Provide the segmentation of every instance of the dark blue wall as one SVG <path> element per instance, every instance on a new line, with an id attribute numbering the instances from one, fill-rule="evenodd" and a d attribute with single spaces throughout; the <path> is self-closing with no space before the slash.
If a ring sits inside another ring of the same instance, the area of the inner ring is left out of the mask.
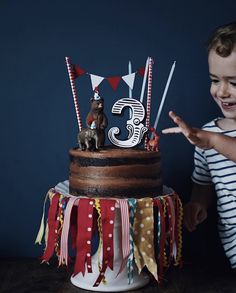
<path id="1" fill-rule="evenodd" d="M 48 189 L 68 177 L 68 149 L 76 145 L 77 125 L 64 57 L 69 56 L 73 62 L 78 64 L 90 73 L 105 76 L 123 75 L 127 74 L 128 61 L 131 60 L 134 69 L 144 66 L 148 55 L 155 59 L 153 78 L 152 119 L 153 123 L 168 74 L 173 61 L 176 60 L 176 68 L 159 124 L 158 130 L 172 125 L 167 114 L 170 109 L 175 110 L 194 126 L 199 126 L 220 114 L 210 97 L 205 42 L 209 34 L 216 26 L 235 20 L 236 0 L 228 0 L 226 4 L 219 0 L 209 1 L 168 1 L 148 0 L 144 1 L 130 0 L 109 1 L 75 0 L 59 1 L 1 0 L 0 5 L 0 79 L 1 105 L 0 109 L 1 131 L 1 142 L 0 163 L 1 167 L 0 252 L 1 256 L 35 256 L 41 254 L 43 248 L 34 246 L 34 241 L 39 226 L 44 196 Z M 165 184 L 173 187 L 185 200 L 189 194 L 193 147 L 187 143 L 182 136 L 162 136 L 161 146 Z M 89 82 L 89 76 L 85 75 L 78 80 L 77 87 L 83 120 L 88 110 L 88 100 L 92 94 Z M 118 98 L 128 94 L 128 89 L 124 84 L 114 93 L 105 82 L 99 87 L 106 102 L 107 115 L 111 106 Z M 137 95 L 142 89 L 137 77 Z"/>

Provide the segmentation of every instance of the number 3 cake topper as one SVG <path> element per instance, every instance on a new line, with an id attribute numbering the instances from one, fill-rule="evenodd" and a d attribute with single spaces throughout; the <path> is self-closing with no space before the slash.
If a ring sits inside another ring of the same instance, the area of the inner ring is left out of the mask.
<path id="1" fill-rule="evenodd" d="M 128 139 L 124 140 L 119 140 L 114 136 L 120 133 L 120 129 L 117 127 L 112 127 L 108 132 L 108 137 L 112 144 L 113 144 L 120 147 L 126 148 L 130 148 L 135 146 L 139 144 L 141 141 L 145 132 L 147 132 L 148 128 L 144 126 L 145 125 L 141 122 L 144 120 L 145 116 L 145 109 L 141 102 L 135 99 L 131 98 L 121 98 L 113 105 L 112 109 L 112 113 L 120 115 L 121 114 L 124 107 L 128 107 L 132 109 L 131 117 L 128 121 L 127 119 L 126 127 L 129 132 L 128 137 Z"/>

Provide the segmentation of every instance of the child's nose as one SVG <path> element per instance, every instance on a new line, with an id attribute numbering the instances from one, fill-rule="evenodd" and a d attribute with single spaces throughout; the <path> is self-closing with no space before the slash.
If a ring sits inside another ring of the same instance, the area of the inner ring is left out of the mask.
<path id="1" fill-rule="evenodd" d="M 230 93 L 229 92 L 229 88 L 227 83 L 226 82 L 222 82 L 219 87 L 217 93 L 218 97 L 221 98 L 225 98 L 229 97 Z"/>

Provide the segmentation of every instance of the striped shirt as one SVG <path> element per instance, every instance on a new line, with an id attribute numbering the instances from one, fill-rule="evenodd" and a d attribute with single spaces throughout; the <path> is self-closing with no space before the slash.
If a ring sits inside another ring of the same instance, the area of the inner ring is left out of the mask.
<path id="1" fill-rule="evenodd" d="M 194 156 L 194 163 L 195 167 L 192 175 L 192 179 L 196 184 L 205 185 L 214 184 L 217 197 L 217 209 L 219 217 L 219 233 L 226 254 L 230 261 L 232 267 L 236 269 L 236 163 L 228 159 L 213 149 L 204 150 L 197 147 L 196 146 Z M 216 123 L 221 118 L 217 118 L 203 126 L 204 130 L 215 132 L 234 137 L 236 137 L 236 130 L 225 131 L 219 128 Z"/>

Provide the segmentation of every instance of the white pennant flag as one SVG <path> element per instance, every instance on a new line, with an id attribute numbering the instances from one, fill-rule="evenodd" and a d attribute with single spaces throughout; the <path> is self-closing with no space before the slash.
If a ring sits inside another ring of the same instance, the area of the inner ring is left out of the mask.
<path id="1" fill-rule="evenodd" d="M 99 86 L 99 85 L 104 79 L 104 77 L 99 76 L 91 74 L 90 75 L 92 85 L 92 89 L 95 90 L 95 88 Z"/>
<path id="2" fill-rule="evenodd" d="M 123 81 L 124 80 L 131 90 L 132 90 L 134 85 L 135 75 L 137 73 L 133 73 L 123 76 L 122 77 Z"/>

